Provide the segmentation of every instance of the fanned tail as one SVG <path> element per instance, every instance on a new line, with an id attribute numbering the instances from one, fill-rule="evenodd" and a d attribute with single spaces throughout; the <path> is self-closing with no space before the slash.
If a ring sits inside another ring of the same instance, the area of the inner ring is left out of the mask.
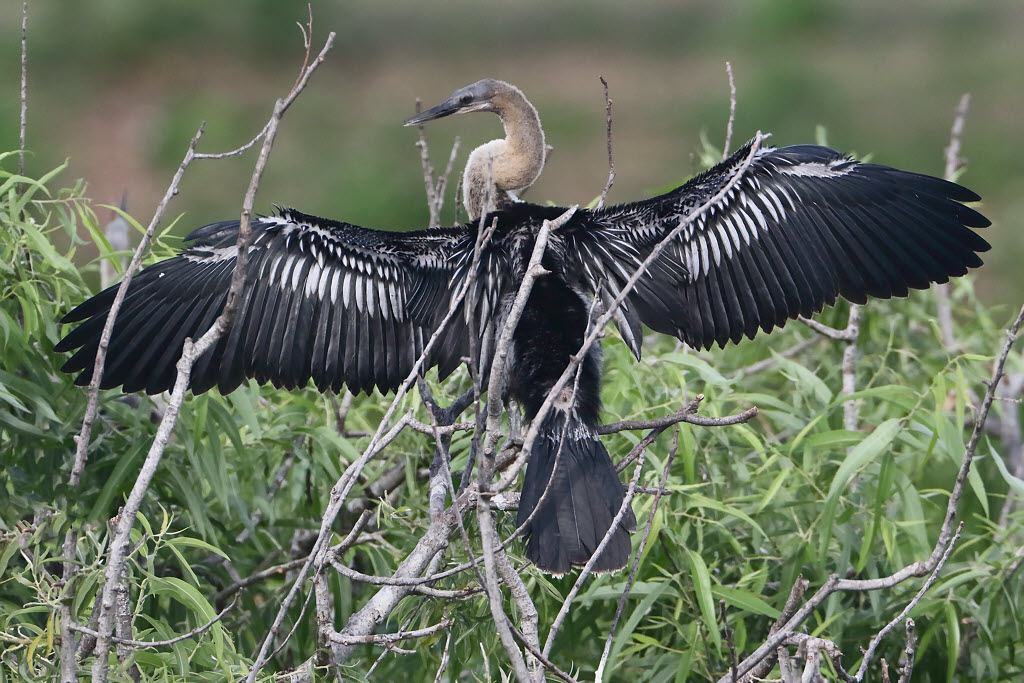
<path id="1" fill-rule="evenodd" d="M 625 489 L 618 477 L 609 455 L 595 431 L 575 417 L 557 413 L 547 418 L 534 445 L 526 472 L 516 524 L 522 524 L 536 507 L 536 513 L 525 529 L 527 557 L 541 570 L 555 574 L 565 574 L 574 566 L 582 566 L 587 563 L 611 526 L 625 496 Z M 631 549 L 630 532 L 636 529 L 636 518 L 629 508 L 593 568 L 597 572 L 615 571 L 626 566 Z M 565 419 L 570 420 L 560 453 L 559 444 Z M 546 487 L 548 492 L 541 501 Z"/>

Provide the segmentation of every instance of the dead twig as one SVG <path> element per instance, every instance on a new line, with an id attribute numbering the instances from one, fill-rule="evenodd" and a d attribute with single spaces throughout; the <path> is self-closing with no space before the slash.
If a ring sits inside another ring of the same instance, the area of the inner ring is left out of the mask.
<path id="1" fill-rule="evenodd" d="M 219 621 L 236 605 L 240 595 L 236 595 L 232 601 L 211 620 L 188 632 L 170 639 L 155 641 L 145 641 L 115 636 L 110 638 L 114 643 L 136 648 L 148 648 L 167 647 L 183 641 L 194 638 L 202 634 Z M 100 632 L 78 624 L 70 623 L 70 629 L 88 635 L 96 639 L 100 639 Z"/>
<path id="2" fill-rule="evenodd" d="M 22 12 L 21 35 L 21 67 L 20 90 L 20 126 L 18 175 L 24 175 L 24 157 L 26 148 L 27 118 L 27 26 L 28 4 L 27 0 L 23 3 Z"/>
<path id="3" fill-rule="evenodd" d="M 421 166 L 424 176 L 424 180 L 429 216 L 429 227 L 440 227 L 440 215 L 443 208 L 445 191 L 448 179 L 451 173 L 461 140 L 456 136 L 445 170 L 438 179 L 434 180 L 435 171 L 430 159 L 424 124 L 417 125 L 418 137 L 416 144 L 420 151 Z M 420 114 L 422 107 L 422 102 L 417 97 L 415 105 L 415 113 Z"/>
<path id="4" fill-rule="evenodd" d="M 652 507 L 639 547 L 634 557 L 633 562 L 627 582 L 618 600 L 615 612 L 595 674 L 595 681 L 599 682 L 603 680 L 604 669 L 607 663 L 617 626 L 622 614 L 637 573 L 639 563 L 644 553 L 663 492 L 670 470 L 678 449 L 678 429 L 677 429 L 672 447 L 666 459 L 658 489 Z"/>
<path id="5" fill-rule="evenodd" d="M 735 118 L 737 99 L 736 90 L 731 63 L 726 61 L 726 68 L 728 79 L 730 94 L 729 103 L 730 101 L 730 111 L 727 124 L 725 142 L 724 140 L 722 160 L 728 158 L 733 132 Z"/>
<path id="6" fill-rule="evenodd" d="M 961 97 L 955 112 L 950 135 L 950 141 L 945 150 L 945 161 L 944 178 L 949 181 L 953 181 L 965 160 L 960 157 L 961 142 L 971 95 L 965 93 Z M 940 283 L 935 286 L 935 293 L 940 334 L 945 348 L 952 350 L 957 348 L 954 332 L 948 283 Z"/>
<path id="7" fill-rule="evenodd" d="M 612 138 L 612 114 L 611 109 L 613 101 L 609 97 L 608 85 L 604 77 L 600 75 L 599 79 L 602 84 L 604 93 L 606 116 L 606 129 L 607 151 L 609 173 L 607 181 L 596 206 L 596 210 L 602 209 L 605 205 L 607 198 L 609 192 L 614 183 L 615 177 L 615 171 L 613 159 Z"/>
<path id="8" fill-rule="evenodd" d="M 757 416 L 757 407 L 751 408 L 734 415 L 718 417 L 711 417 L 696 415 L 696 404 L 703 399 L 704 395 L 700 393 L 693 402 L 680 410 L 664 417 L 645 420 L 626 420 L 602 425 L 597 428 L 598 434 L 603 435 L 626 431 L 665 428 L 681 422 L 702 426 L 727 426 L 744 423 Z"/>
<path id="9" fill-rule="evenodd" d="M 150 242 L 169 202 L 178 192 L 178 188 L 185 171 L 194 157 L 196 146 L 204 131 L 205 121 L 199 127 L 195 136 L 191 139 L 186 154 L 163 197 L 157 206 L 152 219 L 135 252 L 109 310 L 98 344 L 91 380 L 88 389 L 87 405 L 80 434 L 75 437 L 76 447 L 75 459 L 69 481 L 72 487 L 77 486 L 86 462 L 92 427 L 98 412 L 99 388 L 104 368 L 106 356 L 115 321 L 131 281 L 147 251 Z"/>
<path id="10" fill-rule="evenodd" d="M 543 651 L 545 657 L 549 656 L 557 633 L 568 613 L 569 608 L 574 600 L 586 579 L 592 571 L 594 565 L 614 535 L 618 530 L 619 524 L 630 507 L 641 472 L 645 463 L 646 448 L 638 456 L 635 469 L 624 498 L 617 512 L 604 536 L 591 557 L 581 570 L 576 581 L 566 597 L 548 632 Z"/>
<path id="11" fill-rule="evenodd" d="M 862 662 L 856 674 L 856 680 L 863 680 L 864 676 L 877 648 L 885 636 L 897 625 L 903 621 L 920 600 L 935 581 L 959 538 L 964 523 L 961 522 L 931 574 L 914 597 L 901 612 L 876 634 L 865 651 Z"/>
<path id="12" fill-rule="evenodd" d="M 850 303 L 847 326 L 841 330 L 833 328 L 806 317 L 800 316 L 798 320 L 820 334 L 833 340 L 845 342 L 841 367 L 842 383 L 842 394 L 847 395 L 856 392 L 856 373 L 857 343 L 859 335 L 862 305 Z M 858 427 L 858 407 L 856 401 L 851 400 L 843 402 L 844 416 L 844 428 L 850 431 L 856 431 Z"/>
<path id="13" fill-rule="evenodd" d="M 910 683 L 915 661 L 916 651 L 918 640 L 915 627 L 915 622 L 911 617 L 906 620 L 905 632 L 906 634 L 903 657 L 904 661 L 900 669 L 899 683 Z"/>
<path id="14" fill-rule="evenodd" d="M 771 357 L 756 362 L 743 368 L 738 369 L 729 375 L 729 379 L 733 379 L 740 376 L 747 377 L 771 368 L 777 364 L 780 358 L 790 358 L 819 342 L 823 337 L 816 335 L 807 338 L 780 352 L 773 353 Z"/>

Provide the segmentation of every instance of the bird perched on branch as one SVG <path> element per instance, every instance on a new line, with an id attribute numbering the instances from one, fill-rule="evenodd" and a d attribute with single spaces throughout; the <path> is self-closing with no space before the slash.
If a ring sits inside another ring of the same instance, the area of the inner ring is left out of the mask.
<path id="1" fill-rule="evenodd" d="M 798 315 L 810 316 L 842 296 L 854 302 L 899 296 L 966 273 L 990 245 L 971 229 L 989 226 L 989 220 L 963 203 L 980 199 L 970 190 L 944 180 L 857 161 L 820 145 L 757 149 L 749 143 L 721 163 L 662 196 L 592 211 L 580 209 L 552 234 L 541 264 L 549 273 L 537 280 L 512 336 L 508 390 L 532 420 L 583 341 L 591 320 L 608 308 L 646 257 L 682 222 L 684 227 L 628 292 L 614 318 L 623 339 L 639 361 L 643 325 L 702 349 L 770 331 Z M 215 387 L 227 394 L 248 378 L 290 389 L 312 382 L 321 390 L 390 391 L 401 385 L 465 284 L 473 285 L 426 358 L 443 379 L 475 348 L 482 366 L 487 366 L 545 219 L 556 220 L 566 209 L 518 202 L 514 195 L 535 180 L 544 164 L 544 138 L 537 112 L 516 87 L 488 78 L 454 92 L 447 101 L 406 121 L 408 126 L 463 112 L 492 111 L 502 119 L 507 136 L 474 149 L 464 174 L 465 200 L 471 221 L 460 227 L 399 233 L 374 230 L 285 209 L 252 223 L 245 292 L 230 330 L 194 365 L 190 387 L 197 394 Z M 625 492 L 598 432 L 602 354 L 596 345 L 583 358 L 575 385 L 562 390 L 542 423 L 528 462 L 519 511 L 528 557 L 542 570 L 559 574 L 586 563 L 610 528 Z M 200 227 L 185 239 L 190 245 L 178 256 L 147 267 L 133 279 L 114 327 L 101 387 L 155 393 L 171 388 L 185 337 L 198 338 L 223 310 L 235 261 L 239 220 Z M 62 368 L 89 383 L 101 331 L 117 288 L 110 288 L 73 309 L 61 322 L 79 324 L 55 347 L 58 352 L 77 350 Z M 630 511 L 620 521 L 593 569 L 610 572 L 626 565 L 635 518 Z M 488 241 L 477 241 L 479 226 L 495 227 Z"/>

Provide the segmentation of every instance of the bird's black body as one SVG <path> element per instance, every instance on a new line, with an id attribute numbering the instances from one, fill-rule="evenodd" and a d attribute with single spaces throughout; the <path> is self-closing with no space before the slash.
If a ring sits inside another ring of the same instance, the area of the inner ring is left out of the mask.
<path id="1" fill-rule="evenodd" d="M 979 266 L 988 244 L 970 228 L 988 226 L 986 218 L 961 203 L 979 199 L 972 191 L 939 179 L 857 162 L 821 146 L 758 149 L 749 168 L 715 206 L 688 225 L 658 258 L 625 299 L 616 320 L 623 338 L 639 359 L 643 325 L 701 347 L 724 344 L 817 311 L 840 295 L 859 303 L 867 296 L 901 296 Z M 254 223 L 246 291 L 231 330 L 194 366 L 192 391 L 233 391 L 246 377 L 288 388 L 314 382 L 319 389 L 392 390 L 400 384 L 442 320 L 462 282 L 474 282 L 472 312 L 462 303 L 428 360 L 445 377 L 470 353 L 469 334 L 476 334 L 482 363 L 486 365 L 525 270 L 542 222 L 562 215 L 562 208 L 513 203 L 486 220 L 497 220 L 496 232 L 476 260 L 477 222 L 456 228 L 400 233 L 369 230 L 288 210 Z M 551 236 L 543 264 L 550 274 L 538 280 L 514 335 L 509 388 L 531 419 L 581 345 L 589 320 L 605 309 L 651 250 L 695 209 L 726 187 L 750 152 L 750 146 L 670 193 L 645 201 L 577 213 Z M 519 520 L 536 511 L 527 529 L 527 555 L 542 569 L 561 574 L 589 559 L 623 501 L 623 488 L 596 433 L 600 407 L 600 350 L 595 348 L 585 357 L 575 394 L 564 391 L 544 423 L 526 472 Z M 146 268 L 133 281 L 115 327 L 101 387 L 153 393 L 170 389 L 184 338 L 202 335 L 223 307 L 234 263 L 237 220 L 197 229 L 183 254 Z M 77 307 L 63 321 L 81 323 L 58 344 L 56 351 L 78 350 L 62 369 L 89 383 L 100 332 L 116 290 L 112 287 Z M 635 517 L 628 511 L 595 569 L 616 569 L 626 564 Z"/>

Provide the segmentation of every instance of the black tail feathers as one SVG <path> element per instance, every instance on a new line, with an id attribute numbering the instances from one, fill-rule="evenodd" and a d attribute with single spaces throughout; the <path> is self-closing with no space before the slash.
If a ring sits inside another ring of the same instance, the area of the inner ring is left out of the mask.
<path id="1" fill-rule="evenodd" d="M 533 447 L 525 476 L 517 521 L 521 525 L 536 507 L 536 513 L 524 530 L 527 557 L 541 570 L 555 574 L 565 574 L 574 566 L 583 566 L 588 562 L 608 530 L 626 495 L 608 453 L 595 432 L 577 419 L 558 414 L 547 418 Z M 594 565 L 594 571 L 615 571 L 626 566 L 631 549 L 629 532 L 636 529 L 636 519 L 632 510 L 628 508 L 608 544 Z M 560 454 L 559 446 L 565 418 L 570 420 Z M 547 495 L 540 500 L 547 487 Z"/>

